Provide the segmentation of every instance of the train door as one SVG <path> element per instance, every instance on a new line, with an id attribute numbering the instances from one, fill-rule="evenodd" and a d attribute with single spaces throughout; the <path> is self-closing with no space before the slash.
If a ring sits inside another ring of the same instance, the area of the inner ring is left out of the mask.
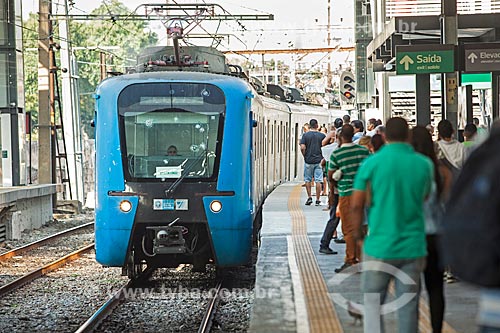
<path id="1" fill-rule="evenodd" d="M 294 156 L 293 167 L 294 172 L 293 173 L 293 180 L 297 179 L 298 175 L 298 159 L 299 151 L 301 151 L 297 148 L 299 144 L 299 139 L 298 141 L 299 136 L 299 132 L 298 123 L 295 123 L 294 130 L 294 135 L 292 143 L 293 155 Z"/>
<path id="2" fill-rule="evenodd" d="M 276 141 L 274 144 L 276 150 L 276 154 L 274 156 L 274 180 L 275 180 L 274 184 L 277 185 L 280 183 L 281 179 L 280 173 L 281 165 L 280 163 L 281 159 L 281 151 L 280 147 L 281 133 L 281 127 L 276 120 L 275 122 L 274 120 L 274 128 L 276 128 Z"/>
<path id="3" fill-rule="evenodd" d="M 250 113 L 251 116 L 250 119 L 251 128 L 250 129 L 252 141 L 251 142 L 252 155 L 251 156 L 251 166 L 252 164 L 251 172 L 252 184 L 251 182 L 253 197 L 253 201 L 254 205 L 259 205 L 260 201 L 259 173 L 258 152 L 257 143 L 258 145 L 258 124 L 256 128 L 253 123 L 255 122 L 258 123 L 257 115 L 252 110 Z"/>
<path id="4" fill-rule="evenodd" d="M 287 121 L 285 124 L 285 133 L 283 142 L 284 146 L 284 156 L 285 162 L 284 160 L 285 166 L 285 179 L 288 181 L 290 178 L 290 162 L 289 164 L 290 158 L 290 150 L 289 143 L 290 133 L 289 124 Z"/>
<path id="5" fill-rule="evenodd" d="M 264 173 L 265 181 L 264 183 L 266 194 L 269 190 L 269 172 L 270 168 L 269 147 L 269 139 L 271 127 L 270 124 L 270 120 L 267 120 L 267 123 L 265 128 L 264 139 Z"/>
<path id="6" fill-rule="evenodd" d="M 260 136 L 259 138 L 261 124 L 259 118 L 256 114 L 255 116 L 255 120 L 257 123 L 257 127 L 254 127 L 254 167 L 255 165 L 254 173 L 255 189 L 255 193 L 258 193 L 259 203 L 261 200 L 261 178 L 260 180 L 261 169 L 259 153 L 259 148 Z"/>
<path id="7" fill-rule="evenodd" d="M 270 122 L 269 125 L 271 128 L 271 135 L 268 145 L 269 143 L 269 150 L 270 154 L 269 159 L 269 170 L 268 174 L 270 182 L 269 183 L 271 189 L 274 189 L 274 172 L 275 174 L 274 167 L 274 153 L 275 155 L 274 146 L 274 123 L 276 122 Z"/>
<path id="8" fill-rule="evenodd" d="M 276 144 L 279 139 L 279 129 L 277 125 L 276 126 L 276 121 L 275 119 L 273 126 L 273 155 L 273 188 L 276 187 L 277 182 L 278 178 L 278 153 L 279 155 L 278 148 L 279 148 L 277 144 Z"/>
<path id="9" fill-rule="evenodd" d="M 264 178 L 265 173 L 264 172 L 264 160 L 263 156 L 264 154 L 264 150 L 263 146 L 265 141 L 264 140 L 264 131 L 265 125 L 264 121 L 262 117 L 259 118 L 258 133 L 259 133 L 258 140 L 258 144 L 257 146 L 258 152 L 259 170 L 258 168 L 259 178 L 259 189 L 261 192 L 262 197 L 264 197 L 265 193 Z"/>
<path id="10" fill-rule="evenodd" d="M 281 184 L 284 180 L 284 162 L 283 164 L 285 151 L 284 147 L 284 143 L 285 129 L 282 121 L 280 121 L 280 128 L 281 130 L 279 142 L 277 143 L 280 148 L 279 163 L 279 179 Z"/>

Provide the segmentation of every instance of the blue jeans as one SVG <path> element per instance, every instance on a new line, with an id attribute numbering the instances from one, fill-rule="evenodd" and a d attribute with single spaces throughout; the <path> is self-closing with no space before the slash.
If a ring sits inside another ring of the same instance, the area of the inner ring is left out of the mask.
<path id="1" fill-rule="evenodd" d="M 420 291 L 420 278 L 425 266 L 425 257 L 409 259 L 398 259 L 392 260 L 378 259 L 365 254 L 363 257 L 362 290 L 365 299 L 364 304 L 364 333 L 376 333 L 385 331 L 381 314 L 389 313 L 397 310 L 398 320 L 398 332 L 403 333 L 418 333 L 418 306 Z M 389 283 L 393 277 L 395 284 L 395 300 L 384 306 L 384 304 Z"/>
<path id="2" fill-rule="evenodd" d="M 336 211 L 339 199 L 339 194 L 334 194 L 333 204 L 330 208 L 329 219 L 325 227 L 323 235 L 320 241 L 320 248 L 324 249 L 329 248 L 332 238 L 334 233 L 337 228 L 340 221 L 340 218 L 336 216 Z"/>

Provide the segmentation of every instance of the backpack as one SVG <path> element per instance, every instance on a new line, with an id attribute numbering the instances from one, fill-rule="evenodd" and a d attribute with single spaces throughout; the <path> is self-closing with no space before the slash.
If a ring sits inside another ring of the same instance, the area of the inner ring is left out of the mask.
<path id="1" fill-rule="evenodd" d="M 443 218 L 442 251 L 445 265 L 449 265 L 452 273 L 465 281 L 486 287 L 500 287 L 500 153 L 500 130 L 497 130 L 480 146 L 473 152 L 463 167 L 453 187 L 448 200 Z"/>

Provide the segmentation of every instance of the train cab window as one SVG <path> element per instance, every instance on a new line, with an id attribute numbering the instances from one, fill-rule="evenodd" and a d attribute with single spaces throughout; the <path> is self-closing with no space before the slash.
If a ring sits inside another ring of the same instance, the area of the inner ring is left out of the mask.
<path id="1" fill-rule="evenodd" d="M 132 85 L 123 90 L 118 98 L 121 140 L 125 148 L 122 156 L 126 179 L 130 180 L 153 179 L 160 181 L 184 178 L 204 179 L 210 178 L 214 175 L 220 149 L 217 142 L 221 142 L 225 105 L 225 98 L 223 93 L 219 88 L 212 85 L 193 83 L 145 83 Z M 176 154 L 171 153 L 172 147 L 176 147 Z"/>

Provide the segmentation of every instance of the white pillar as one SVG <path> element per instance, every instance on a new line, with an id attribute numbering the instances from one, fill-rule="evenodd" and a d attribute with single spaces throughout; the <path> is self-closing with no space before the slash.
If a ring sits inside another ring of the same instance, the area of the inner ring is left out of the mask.
<path id="1" fill-rule="evenodd" d="M 59 31 L 61 38 L 60 43 L 61 47 L 60 52 L 61 68 L 68 70 L 66 71 L 61 71 L 62 77 L 62 102 L 64 133 L 66 144 L 66 153 L 69 171 L 67 170 L 71 186 L 71 198 L 84 204 L 83 179 L 83 172 L 82 149 L 79 104 L 77 92 L 77 77 L 73 60 L 71 46 L 67 42 L 69 39 L 69 30 L 66 19 L 59 20 Z M 67 1 L 63 1 L 66 15 L 68 11 Z M 65 189 L 69 194 L 69 187 L 67 184 Z"/>
<path id="2" fill-rule="evenodd" d="M 13 186 L 12 163 L 12 141 L 11 137 L 12 133 L 11 120 L 11 114 L 0 114 L 1 138 L 1 149 L 2 173 L 1 178 L 2 186 Z"/>

